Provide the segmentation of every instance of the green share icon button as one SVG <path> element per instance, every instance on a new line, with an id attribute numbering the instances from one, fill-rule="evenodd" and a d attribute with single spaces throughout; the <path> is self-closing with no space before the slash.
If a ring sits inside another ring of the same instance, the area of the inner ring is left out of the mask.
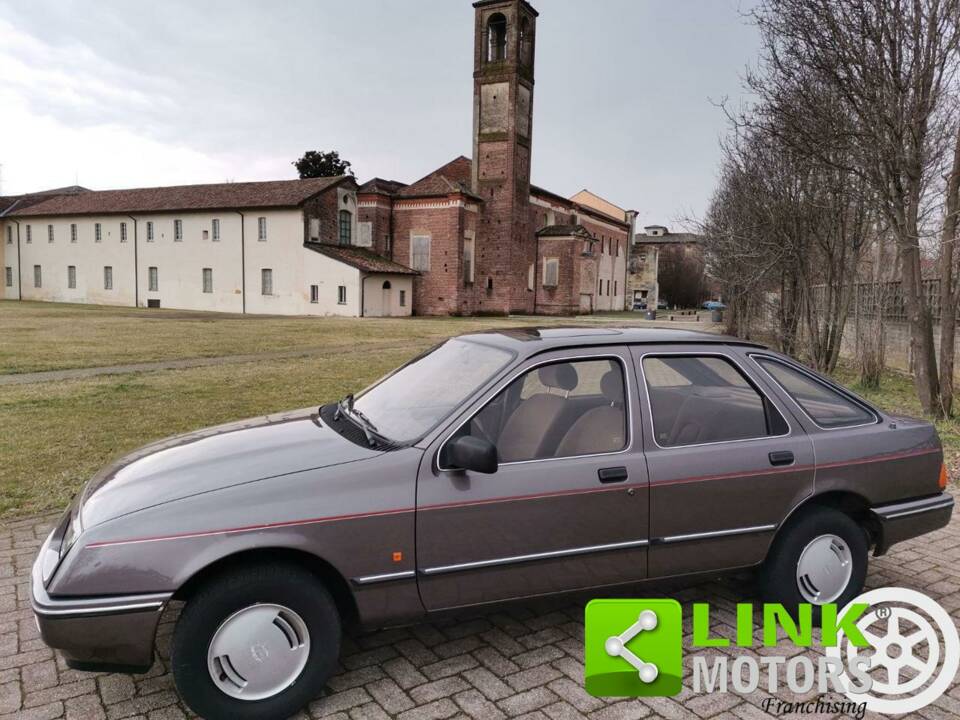
<path id="1" fill-rule="evenodd" d="M 682 611 L 679 603 L 671 599 L 594 599 L 585 608 L 585 688 L 592 696 L 605 697 L 671 696 L 681 692 L 682 676 Z"/>

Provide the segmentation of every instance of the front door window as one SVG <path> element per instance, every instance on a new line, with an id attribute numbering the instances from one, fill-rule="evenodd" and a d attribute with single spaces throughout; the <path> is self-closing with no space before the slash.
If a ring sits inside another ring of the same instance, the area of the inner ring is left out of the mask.
<path id="1" fill-rule="evenodd" d="M 497 447 L 500 462 L 506 463 L 616 452 L 623 450 L 627 439 L 626 406 L 623 369 L 618 359 L 602 358 L 542 365 L 525 373 L 498 394 L 484 409 L 463 426 L 458 435 L 469 434 L 488 440 Z"/>

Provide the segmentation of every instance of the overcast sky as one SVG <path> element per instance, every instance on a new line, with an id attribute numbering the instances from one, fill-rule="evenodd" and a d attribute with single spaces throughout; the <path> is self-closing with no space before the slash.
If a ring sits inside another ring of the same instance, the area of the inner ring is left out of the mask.
<path id="1" fill-rule="evenodd" d="M 286 0 L 267 3 L 252 0 L 131 2 L 123 0 L 0 0 L 0 157 L 3 195 L 76 183 L 94 189 L 297 177 L 291 162 L 308 149 L 336 149 L 352 163 L 360 181 L 375 175 L 411 182 L 458 155 L 471 153 L 473 8 L 468 0 Z M 756 32 L 740 16 L 746 0 L 532 0 L 539 17 L 533 139 L 533 182 L 568 197 L 585 186 L 618 204 L 639 210 L 641 223 L 673 223 L 680 217 L 702 213 L 713 189 L 724 117 L 712 102 L 741 97 L 740 77 L 757 52 Z"/>

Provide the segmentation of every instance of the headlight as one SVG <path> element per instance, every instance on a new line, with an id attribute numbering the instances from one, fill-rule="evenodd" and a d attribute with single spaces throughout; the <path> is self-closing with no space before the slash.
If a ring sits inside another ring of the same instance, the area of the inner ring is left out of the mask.
<path id="1" fill-rule="evenodd" d="M 47 539 L 42 547 L 41 568 L 41 575 L 44 586 L 48 583 L 59 563 L 60 558 L 59 549 L 54 540 L 58 530 L 54 530 Z"/>
<path id="2" fill-rule="evenodd" d="M 60 547 L 59 557 L 61 558 L 66 555 L 75 543 L 82 531 L 78 509 L 74 507 L 70 512 L 70 519 L 65 531 Z"/>

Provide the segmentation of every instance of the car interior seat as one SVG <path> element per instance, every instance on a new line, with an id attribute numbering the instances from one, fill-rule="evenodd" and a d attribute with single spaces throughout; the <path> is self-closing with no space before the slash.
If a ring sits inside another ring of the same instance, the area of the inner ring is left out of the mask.
<path id="1" fill-rule="evenodd" d="M 549 392 L 539 392 L 522 401 L 510 415 L 499 435 L 497 446 L 500 462 L 507 462 L 530 459 L 540 457 L 547 439 L 564 410 L 567 394 L 578 386 L 579 379 L 575 369 L 569 362 L 540 367 L 537 372 L 540 383 L 547 388 Z M 563 394 L 550 391 L 556 390 Z"/>
<path id="2" fill-rule="evenodd" d="M 601 377 L 600 390 L 607 404 L 591 409 L 581 415 L 567 431 L 558 446 L 555 455 L 560 457 L 621 450 L 625 445 L 624 396 L 622 374 L 619 369 L 610 369 Z"/>

